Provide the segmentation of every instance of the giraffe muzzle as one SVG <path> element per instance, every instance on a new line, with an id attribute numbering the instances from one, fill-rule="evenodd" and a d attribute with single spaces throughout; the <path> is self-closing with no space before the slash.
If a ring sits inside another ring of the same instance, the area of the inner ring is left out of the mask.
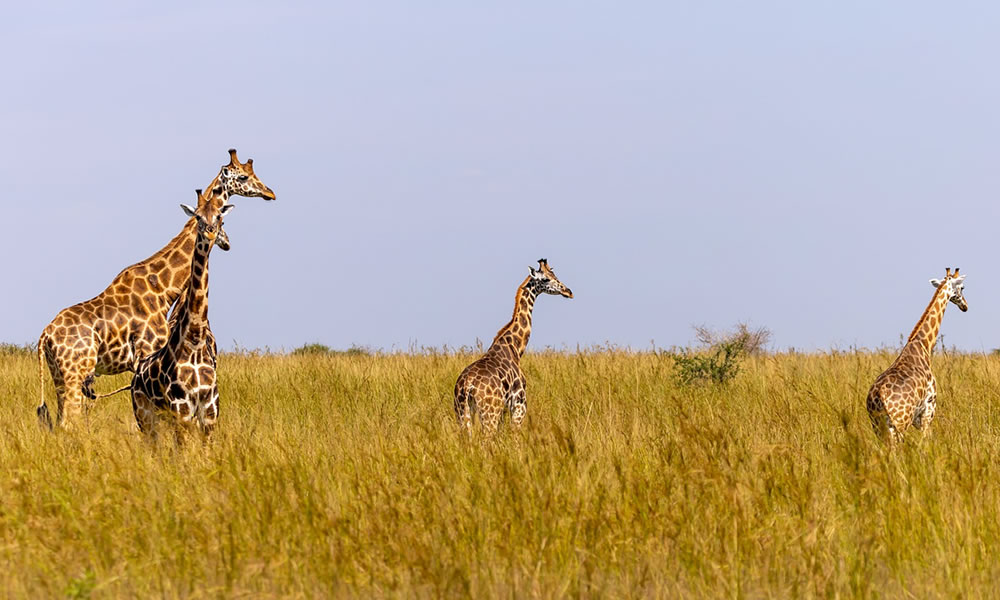
<path id="1" fill-rule="evenodd" d="M 572 290 L 569 288 L 565 288 L 561 293 L 562 296 L 570 299 L 574 298 Z"/>
<path id="2" fill-rule="evenodd" d="M 219 230 L 214 241 L 215 246 L 224 251 L 230 251 L 230 243 L 228 235 L 220 226 Z"/>

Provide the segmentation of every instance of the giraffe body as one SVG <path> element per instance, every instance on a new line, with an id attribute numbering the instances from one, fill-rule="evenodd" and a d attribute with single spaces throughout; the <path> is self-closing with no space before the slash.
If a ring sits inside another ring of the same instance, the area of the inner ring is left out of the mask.
<path id="1" fill-rule="evenodd" d="M 95 376 L 116 374 L 132 370 L 137 358 L 150 354 L 165 343 L 169 329 L 168 312 L 188 283 L 197 234 L 196 220 L 192 217 L 170 242 L 154 255 L 121 271 L 100 295 L 62 310 L 43 330 L 38 343 L 39 372 L 41 401 L 36 411 L 42 423 L 49 427 L 70 423 L 82 410 L 84 398 L 94 399 L 93 382 Z M 274 200 L 275 194 L 253 173 L 252 158 L 244 164 L 239 162 L 235 150 L 230 150 L 230 163 L 223 166 L 208 188 L 213 193 L 198 201 L 212 203 L 215 210 L 221 209 L 231 194 Z M 57 403 L 54 418 L 45 402 L 45 369 L 46 365 L 54 383 Z M 214 242 L 226 251 L 229 247 L 228 236 L 220 229 Z"/>
<path id="2" fill-rule="evenodd" d="M 958 269 L 953 273 L 948 269 L 944 280 L 931 280 L 932 285 L 937 288 L 933 297 L 911 334 L 899 355 L 890 367 L 878 376 L 869 391 L 866 404 L 873 429 L 877 435 L 891 442 L 900 440 L 905 431 L 911 426 L 926 433 L 936 413 L 936 380 L 931 369 L 930 357 L 937 338 L 944 312 L 949 301 L 955 303 L 964 313 L 968 307 L 963 295 L 965 275 L 958 276 Z"/>
<path id="3" fill-rule="evenodd" d="M 134 414 L 140 430 L 155 436 L 158 417 L 166 413 L 174 416 L 182 425 L 196 424 L 206 436 L 211 433 L 219 414 L 219 397 L 216 379 L 216 354 L 208 318 L 208 259 L 224 216 L 233 206 L 226 205 L 216 210 L 212 204 L 199 202 L 200 208 L 196 210 L 185 206 L 185 211 L 197 220 L 198 233 L 191 265 L 191 279 L 182 303 L 178 304 L 172 317 L 169 337 L 164 345 L 137 363 L 130 388 Z"/>
<path id="4" fill-rule="evenodd" d="M 514 313 L 511 321 L 498 332 L 492 344 L 485 354 L 466 368 L 460 375 L 454 389 L 454 407 L 459 424 L 470 432 L 477 413 L 482 426 L 489 432 L 496 431 L 505 410 L 509 412 L 513 426 L 520 426 L 526 413 L 526 381 L 520 366 L 520 359 L 524 352 L 531 332 L 531 317 L 534 303 L 540 293 L 547 293 L 572 298 L 572 291 L 558 280 L 545 259 L 540 259 L 538 269 L 531 268 L 531 273 L 517 289 Z"/>

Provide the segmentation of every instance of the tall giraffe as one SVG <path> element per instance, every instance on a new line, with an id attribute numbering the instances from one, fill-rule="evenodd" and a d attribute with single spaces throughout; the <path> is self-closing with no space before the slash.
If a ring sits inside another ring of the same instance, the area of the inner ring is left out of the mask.
<path id="1" fill-rule="evenodd" d="M 169 309 L 187 285 L 197 232 L 196 220 L 192 217 L 170 242 L 152 256 L 121 271 L 104 291 L 96 297 L 64 309 L 45 327 L 38 342 L 39 375 L 41 401 L 36 411 L 42 423 L 51 428 L 54 420 L 45 402 L 44 366 L 47 365 L 55 386 L 57 401 L 54 424 L 64 425 L 81 413 L 84 397 L 96 398 L 91 385 L 95 376 L 116 374 L 131 370 L 137 357 L 149 355 L 166 341 L 168 329 L 167 317 Z M 207 188 L 211 193 L 198 201 L 211 203 L 217 211 L 234 195 L 274 200 L 276 196 L 254 173 L 252 158 L 241 164 L 234 149 L 229 149 L 230 162 L 223 166 Z M 228 238 L 223 230 L 215 238 L 219 248 L 228 249 Z"/>
<path id="2" fill-rule="evenodd" d="M 539 269 L 530 268 L 530 275 L 521 283 L 516 292 L 514 313 L 511 321 L 499 330 L 487 352 L 463 371 L 457 380 L 454 391 L 454 408 L 460 425 L 471 431 L 475 413 L 479 412 L 481 425 L 491 433 L 497 430 L 504 408 L 510 411 L 512 423 L 516 426 L 520 426 L 526 411 L 526 388 L 524 375 L 520 367 L 520 359 L 523 355 L 531 332 L 531 315 L 536 298 L 543 293 L 573 298 L 572 291 L 562 283 L 548 265 L 546 259 L 539 259 Z"/>
<path id="3" fill-rule="evenodd" d="M 196 220 L 197 237 L 190 267 L 191 279 L 185 295 L 172 315 L 169 335 L 165 344 L 151 354 L 138 360 L 130 387 L 134 413 L 140 430 L 154 436 L 159 411 L 174 413 L 182 424 L 190 425 L 196 422 L 206 436 L 211 433 L 219 413 L 219 398 L 216 380 L 214 342 L 208 319 L 209 254 L 222 225 L 223 218 L 234 206 L 227 203 L 218 209 L 212 202 L 203 201 L 202 191 L 198 190 L 198 210 L 182 204 L 183 211 Z"/>
<path id="4" fill-rule="evenodd" d="M 873 429 L 878 436 L 893 442 L 900 440 L 903 434 L 911 424 L 919 430 L 927 431 L 936 411 L 936 381 L 930 366 L 930 357 L 937 338 L 945 309 L 949 301 L 957 305 L 963 313 L 969 309 L 963 294 L 965 275 L 959 275 L 959 268 L 955 269 L 954 274 L 949 267 L 943 280 L 933 279 L 929 281 L 936 289 L 931 301 L 914 328 L 898 357 L 888 369 L 878 376 L 869 391 L 866 404 Z"/>

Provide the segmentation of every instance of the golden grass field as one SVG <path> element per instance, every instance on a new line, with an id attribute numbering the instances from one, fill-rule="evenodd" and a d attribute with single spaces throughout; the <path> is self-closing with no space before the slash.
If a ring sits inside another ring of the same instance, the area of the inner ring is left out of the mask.
<path id="1" fill-rule="evenodd" d="M 0 590 L 9 597 L 321 597 L 334 596 L 679 597 L 961 597 L 994 595 L 1000 571 L 1000 359 L 982 355 L 935 355 L 939 395 L 933 433 L 887 453 L 871 432 L 863 402 L 870 382 L 892 361 L 892 353 L 777 354 L 750 358 L 734 382 L 719 386 L 678 387 L 670 358 L 650 352 L 597 351 L 576 353 L 528 353 L 523 362 L 528 381 L 528 419 L 520 432 L 504 427 L 494 440 L 464 438 L 453 421 L 452 385 L 472 354 L 224 355 L 220 359 L 222 410 L 219 428 L 207 447 L 193 438 L 178 449 L 172 441 L 149 444 L 135 429 L 127 394 L 102 400 L 90 410 L 85 425 L 67 432 L 47 433 L 35 421 L 38 381 L 35 355 L 15 352 L 0 356 L 0 471 Z M 98 392 L 113 390 L 126 377 L 100 379 Z"/>

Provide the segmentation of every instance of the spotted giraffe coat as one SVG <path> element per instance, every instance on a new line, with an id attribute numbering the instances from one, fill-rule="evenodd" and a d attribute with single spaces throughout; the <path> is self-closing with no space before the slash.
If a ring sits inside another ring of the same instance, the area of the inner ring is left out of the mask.
<path id="1" fill-rule="evenodd" d="M 477 413 L 483 428 L 490 432 L 496 431 L 505 410 L 510 413 L 512 425 L 520 425 L 526 413 L 526 381 L 520 366 L 520 359 L 524 352 L 531 332 L 531 317 L 534 304 L 539 294 L 544 293 L 573 297 L 571 290 L 560 282 L 545 260 L 541 258 L 539 270 L 531 269 L 531 273 L 517 289 L 514 313 L 511 321 L 498 332 L 491 346 L 483 356 L 471 364 L 460 374 L 454 389 L 454 408 L 459 424 L 470 431 Z"/>
<path id="2" fill-rule="evenodd" d="M 131 386 L 133 411 L 140 431 L 154 435 L 159 415 L 170 414 L 186 425 L 196 424 L 206 436 L 211 433 L 219 414 L 219 396 L 216 377 L 216 356 L 214 342 L 208 319 L 208 265 L 209 255 L 224 214 L 232 205 L 225 205 L 220 212 L 207 205 L 196 212 L 199 232 L 191 265 L 191 279 L 183 303 L 178 306 L 172 319 L 170 335 L 165 345 L 137 363 Z"/>
<path id="3" fill-rule="evenodd" d="M 930 360 L 947 304 L 953 302 L 965 313 L 968 307 L 963 294 L 965 276 L 958 276 L 958 268 L 953 274 L 948 268 L 945 279 L 930 281 L 937 289 L 929 304 L 916 325 L 899 355 L 889 368 L 879 375 L 871 387 L 866 399 L 866 406 L 872 427 L 877 435 L 892 442 L 898 441 L 910 426 L 926 432 L 934 418 L 937 407 L 936 380 L 932 372 Z"/>

